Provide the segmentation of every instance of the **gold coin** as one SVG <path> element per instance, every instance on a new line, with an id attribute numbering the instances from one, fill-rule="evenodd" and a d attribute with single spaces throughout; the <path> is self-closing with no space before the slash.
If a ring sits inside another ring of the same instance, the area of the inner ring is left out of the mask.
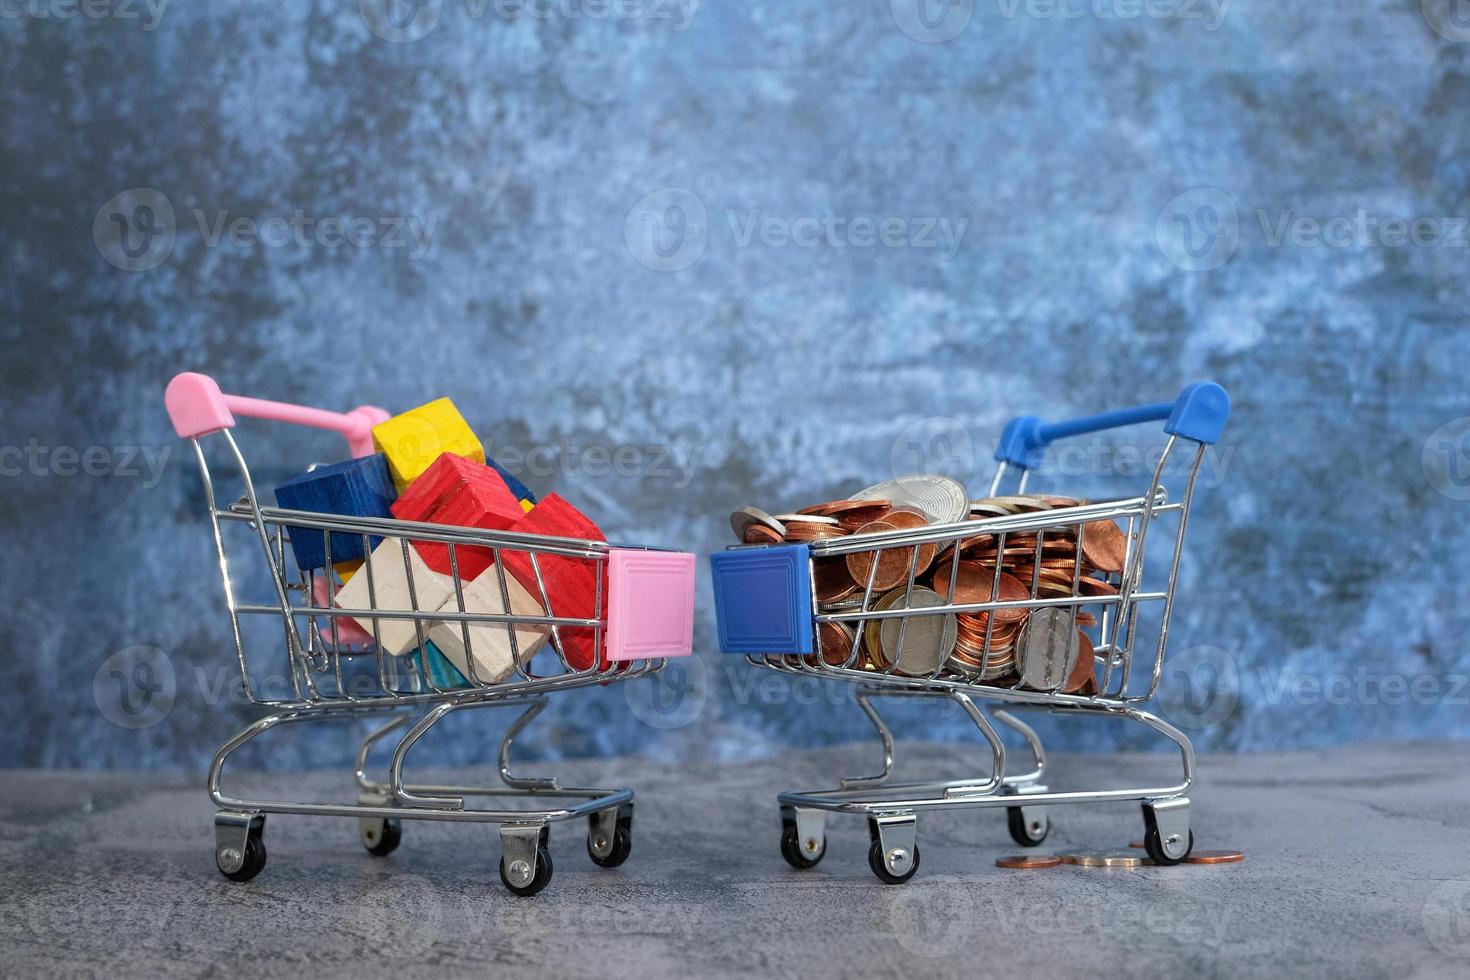
<path id="1" fill-rule="evenodd" d="M 1013 855 L 997 859 L 995 863 L 997 867 L 1013 869 L 1043 869 L 1057 867 L 1063 863 L 1061 858 L 1049 855 Z"/>
<path id="2" fill-rule="evenodd" d="M 1126 851 L 1080 851 L 1078 852 L 1068 852 L 1061 855 L 1063 863 L 1092 868 L 1134 868 L 1142 866 L 1142 858 Z"/>

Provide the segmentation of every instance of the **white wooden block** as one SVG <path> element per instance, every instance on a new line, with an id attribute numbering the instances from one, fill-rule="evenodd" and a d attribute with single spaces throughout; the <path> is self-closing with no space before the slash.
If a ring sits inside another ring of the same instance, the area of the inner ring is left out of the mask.
<path id="1" fill-rule="evenodd" d="M 475 676 L 481 683 L 497 683 L 511 675 L 514 669 L 511 640 L 512 628 L 522 664 L 526 664 L 549 639 L 550 627 L 543 626 L 497 623 L 479 623 L 455 620 L 436 622 L 428 637 L 466 678 L 472 678 L 465 647 L 463 627 L 468 626 L 470 645 L 474 658 Z M 505 614 L 497 570 L 493 566 L 463 587 L 464 609 L 459 608 L 458 598 L 452 591 L 439 611 L 491 614 Z M 506 575 L 504 581 L 512 615 L 541 616 L 544 612 L 538 601 L 512 576 Z"/>
<path id="2" fill-rule="evenodd" d="M 365 567 L 357 571 L 337 593 L 336 603 L 339 608 L 411 611 L 416 608 L 425 613 L 436 611 L 453 592 L 453 579 L 449 576 L 435 572 L 426 565 L 413 546 L 406 547 L 412 575 L 413 595 L 411 602 L 408 576 L 404 563 L 405 543 L 395 539 L 384 539 L 373 551 Z M 419 645 L 418 621 L 426 633 L 433 626 L 430 620 L 396 619 L 383 617 L 376 619 L 376 629 L 381 647 L 390 654 L 399 655 Z M 374 618 L 354 619 L 369 635 L 374 632 Z M 372 593 L 369 589 L 369 569 L 372 577 Z"/>

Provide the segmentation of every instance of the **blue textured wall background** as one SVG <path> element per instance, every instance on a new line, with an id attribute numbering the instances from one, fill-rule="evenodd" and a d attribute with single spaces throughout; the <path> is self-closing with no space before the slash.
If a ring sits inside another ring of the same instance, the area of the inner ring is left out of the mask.
<path id="1" fill-rule="evenodd" d="M 1205 747 L 1254 749 L 1365 739 L 1468 735 L 1465 554 L 1470 465 L 1466 389 L 1468 20 L 1437 0 L 1331 5 L 1163 0 L 1128 18 L 1129 4 L 925 3 L 926 22 L 906 0 L 616 3 L 642 16 L 572 16 L 581 4 L 422 3 L 384 21 L 369 3 L 244 4 L 102 5 L 107 16 L 62 17 L 65 5 L 28 0 L 0 18 L 0 210 L 4 565 L 0 679 L 1 765 L 195 767 L 254 712 L 219 692 L 232 661 L 196 473 L 161 410 L 162 385 L 179 369 L 206 370 L 231 391 L 343 408 L 367 401 L 398 410 L 449 393 L 500 455 L 551 446 L 563 463 L 526 479 L 578 502 L 614 537 L 709 551 L 729 543 L 725 515 L 738 504 L 799 505 L 888 477 L 923 434 L 923 457 L 984 489 L 990 441 L 1011 413 L 1064 416 L 1169 396 L 1186 380 L 1216 378 L 1237 408 L 1194 515 L 1161 710 L 1186 722 Z M 865 723 L 849 703 L 798 707 L 714 652 L 708 582 L 701 580 L 696 661 L 665 681 L 571 694 L 529 733 L 529 751 L 545 756 L 647 751 L 670 757 L 730 756 L 862 737 Z M 175 678 L 172 708 L 144 728 L 120 727 L 107 658 L 137 646 L 161 651 Z M 426 236 L 330 247 L 317 232 L 211 239 L 221 220 L 287 218 L 366 217 L 376 240 L 401 218 Z M 239 437 L 268 485 L 341 450 L 326 436 L 246 424 Z M 1124 452 L 1157 444 L 1151 431 L 1100 439 L 1056 486 L 1136 490 Z M 347 728 L 279 739 L 270 757 L 291 766 L 336 763 Z M 488 759 L 495 727 L 469 717 L 438 744 L 454 760 Z M 957 717 L 897 711 L 901 735 L 966 738 Z M 1149 744 L 1124 730 L 1066 728 L 1057 733 L 1074 749 Z M 889 221 L 890 243 L 863 246 L 863 225 L 820 227 L 829 215 Z M 637 447 L 620 473 L 598 474 L 595 448 Z M 1390 218 L 1430 221 L 1411 242 L 1397 241 Z M 1198 686 L 1218 672 L 1224 700 L 1200 701 Z M 132 474 L 128 446 L 165 465 Z M 1327 244 L 1300 217 L 1329 223 Z"/>

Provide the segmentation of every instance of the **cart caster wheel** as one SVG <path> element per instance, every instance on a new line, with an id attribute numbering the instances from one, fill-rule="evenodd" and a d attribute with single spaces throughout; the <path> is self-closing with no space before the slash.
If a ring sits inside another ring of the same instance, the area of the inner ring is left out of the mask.
<path id="1" fill-rule="evenodd" d="M 604 868 L 614 868 L 623 864 L 630 855 L 632 846 L 631 829 L 623 826 L 620 821 L 613 834 L 611 840 L 605 843 L 606 853 L 598 854 L 598 841 L 589 836 L 587 843 L 588 853 L 593 862 Z"/>
<path id="2" fill-rule="evenodd" d="M 780 848 L 783 857 L 794 869 L 803 870 L 816 866 L 824 856 L 827 843 L 825 835 L 819 838 L 812 837 L 802 841 L 795 821 L 783 821 Z"/>
<path id="3" fill-rule="evenodd" d="M 1010 835 L 1017 844 L 1024 847 L 1035 847 L 1044 842 L 1049 832 L 1049 822 L 1045 814 L 1033 807 L 1009 806 L 1007 810 L 1007 822 Z"/>
<path id="4" fill-rule="evenodd" d="M 1160 866 L 1171 866 L 1179 864 L 1192 852 L 1194 844 L 1193 830 L 1189 830 L 1188 845 L 1184 852 L 1177 857 L 1170 857 L 1166 855 L 1163 849 L 1161 837 L 1157 827 L 1149 827 L 1146 832 L 1144 842 L 1146 853 L 1153 863 Z"/>
<path id="5" fill-rule="evenodd" d="M 267 852 L 260 834 L 252 833 L 246 841 L 240 866 L 234 870 L 227 870 L 227 862 L 234 854 L 216 852 L 217 867 L 225 877 L 238 882 L 246 882 L 258 875 L 267 862 Z"/>
<path id="6" fill-rule="evenodd" d="M 395 818 L 364 820 L 360 832 L 363 844 L 370 854 L 381 857 L 386 856 L 395 851 L 401 842 L 402 830 L 401 820 Z"/>
<path id="7" fill-rule="evenodd" d="M 915 844 L 911 858 L 905 871 L 897 875 L 889 870 L 885 862 L 883 848 L 880 841 L 874 840 L 870 846 L 868 857 L 870 868 L 879 879 L 888 884 L 902 884 L 907 882 L 916 874 L 920 864 L 920 851 Z"/>
<path id="8" fill-rule="evenodd" d="M 502 882 L 509 891 L 520 896 L 531 896 L 540 892 L 549 882 L 553 873 L 553 866 L 551 856 L 545 846 L 538 846 L 536 853 L 536 867 L 533 876 L 528 877 L 525 862 L 519 861 L 512 862 L 512 867 L 508 869 L 504 856 L 500 862 L 500 875 Z"/>

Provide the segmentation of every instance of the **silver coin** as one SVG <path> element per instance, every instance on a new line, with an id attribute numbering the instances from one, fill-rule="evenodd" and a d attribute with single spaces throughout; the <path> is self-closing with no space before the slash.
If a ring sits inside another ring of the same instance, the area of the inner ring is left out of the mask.
<path id="1" fill-rule="evenodd" d="M 965 520 L 969 514 L 970 502 L 965 488 L 955 480 L 935 475 L 912 475 L 902 477 L 867 488 L 853 495 L 852 499 L 865 500 L 889 500 L 895 506 L 911 506 L 920 510 L 931 523 L 952 523 Z"/>
<path id="2" fill-rule="evenodd" d="M 783 537 L 787 534 L 784 526 L 769 514 L 756 508 L 747 506 L 740 508 L 730 514 L 730 524 L 738 540 L 744 544 L 746 531 L 749 527 L 755 524 L 761 524 L 771 529 Z"/>
<path id="3" fill-rule="evenodd" d="M 1060 854 L 1063 863 L 1084 867 L 1099 868 L 1136 868 L 1142 866 L 1143 861 L 1137 854 L 1125 851 L 1074 851 Z"/>
<path id="4" fill-rule="evenodd" d="M 951 656 L 957 637 L 956 617 L 952 614 L 940 615 L 921 615 L 881 620 L 879 634 L 882 657 L 887 663 L 896 664 L 893 672 L 907 676 L 928 676 Z M 916 586 L 905 604 L 905 590 L 895 590 L 879 602 L 878 609 L 922 609 L 943 606 L 945 602 L 934 590 Z M 898 646 L 902 631 L 902 649 Z"/>
<path id="5" fill-rule="evenodd" d="M 806 523 L 827 526 L 839 526 L 840 522 L 836 519 L 817 515 L 788 514 L 774 515 L 771 519 L 783 524 L 798 523 Z"/>
<path id="6" fill-rule="evenodd" d="M 1059 607 L 1051 607 L 1034 610 L 1027 619 L 1017 639 L 1016 654 L 1018 672 L 1025 687 L 1039 691 L 1057 691 L 1066 682 L 1080 655 L 1080 646 L 1072 613 Z"/>

